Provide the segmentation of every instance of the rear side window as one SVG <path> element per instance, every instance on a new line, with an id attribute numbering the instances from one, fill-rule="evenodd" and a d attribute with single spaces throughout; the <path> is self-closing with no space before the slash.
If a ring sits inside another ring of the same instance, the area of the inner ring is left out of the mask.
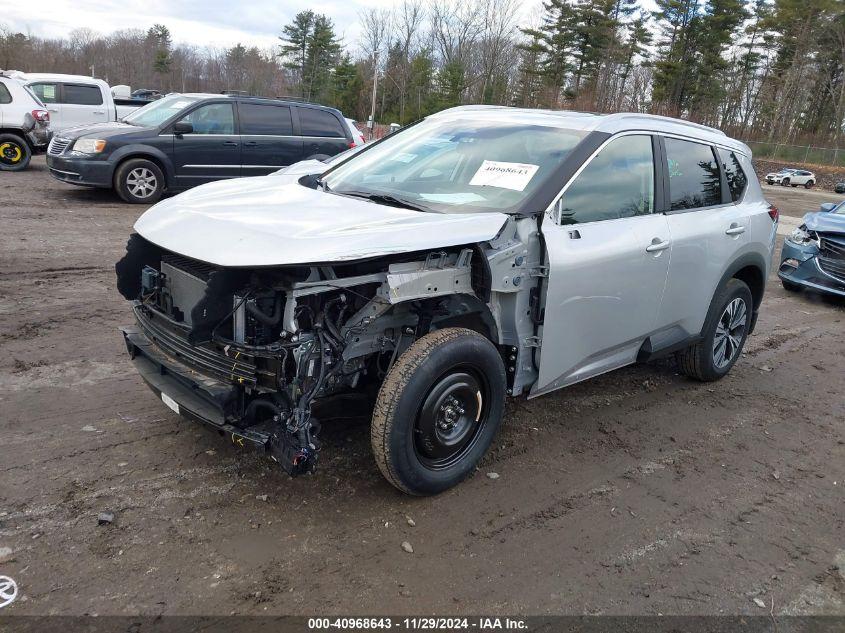
<path id="1" fill-rule="evenodd" d="M 238 104 L 240 119 L 240 133 L 244 135 L 274 135 L 287 136 L 292 135 L 293 131 L 290 108 L 286 106 L 265 105 L 248 103 L 242 103 Z"/>
<path id="2" fill-rule="evenodd" d="M 36 83 L 29 86 L 43 103 L 58 103 L 58 88 L 57 84 L 49 83 Z"/>
<path id="3" fill-rule="evenodd" d="M 103 100 L 102 93 L 99 87 L 86 85 L 72 84 L 63 84 L 63 96 L 62 103 L 66 104 L 81 105 L 103 105 Z"/>
<path id="4" fill-rule="evenodd" d="M 12 102 L 12 98 L 10 93 L 8 89 L 4 83 L 0 82 L 0 104 L 8 104 Z"/>
<path id="5" fill-rule="evenodd" d="M 747 185 L 748 180 L 735 153 L 721 148 L 717 150 L 726 176 L 729 191 L 733 202 L 737 202 L 741 199 Z"/>
<path id="6" fill-rule="evenodd" d="M 346 138 L 346 133 L 338 119 L 330 112 L 309 108 L 298 108 L 301 130 L 301 134 L 305 136 L 328 137 L 337 137 Z"/>
<path id="7" fill-rule="evenodd" d="M 715 159 L 712 148 L 708 145 L 665 137 L 670 189 L 671 210 L 679 210 L 694 209 L 721 204 L 721 183 L 719 167 Z"/>
<path id="8" fill-rule="evenodd" d="M 561 203 L 560 224 L 573 224 L 631 217 L 653 213 L 654 203 L 654 169 L 651 137 L 646 135 L 628 135 L 613 140 L 604 147 L 576 178 L 563 195 Z"/>

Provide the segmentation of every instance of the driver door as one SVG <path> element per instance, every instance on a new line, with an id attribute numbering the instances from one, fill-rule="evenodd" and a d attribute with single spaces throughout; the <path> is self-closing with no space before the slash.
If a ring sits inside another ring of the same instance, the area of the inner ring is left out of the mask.
<path id="1" fill-rule="evenodd" d="M 543 221 L 542 231 L 546 246 L 548 270 L 539 362 L 539 377 L 531 392 L 532 396 L 588 378 L 634 362 L 643 341 L 654 329 L 666 282 L 671 252 L 671 241 L 665 215 L 657 213 L 653 140 L 646 134 L 616 136 L 602 147 L 570 182 Z"/>
<path id="2" fill-rule="evenodd" d="M 182 187 L 188 187 L 224 178 L 239 177 L 241 173 L 241 140 L 236 128 L 234 111 L 232 102 L 214 102 L 201 105 L 182 117 L 178 122 L 192 124 L 193 132 L 188 134 L 174 135 L 173 144 L 173 161 L 175 173 Z"/>

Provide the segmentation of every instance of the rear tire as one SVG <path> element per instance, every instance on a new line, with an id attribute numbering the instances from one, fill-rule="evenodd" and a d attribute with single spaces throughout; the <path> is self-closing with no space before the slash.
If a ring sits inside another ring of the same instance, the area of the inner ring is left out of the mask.
<path id="1" fill-rule="evenodd" d="M 165 182 L 164 174 L 158 165 L 147 159 L 136 158 L 127 160 L 119 166 L 115 173 L 114 180 L 114 187 L 121 199 L 128 203 L 137 204 L 151 204 L 157 202 L 161 197 L 164 190 Z"/>
<path id="2" fill-rule="evenodd" d="M 811 180 L 804 184 L 806 189 L 811 189 L 815 183 Z"/>
<path id="3" fill-rule="evenodd" d="M 727 375 L 741 354 L 752 321 L 753 301 L 750 289 L 743 281 L 733 278 L 716 292 L 702 332 L 704 339 L 677 353 L 676 357 L 681 373 L 692 378 L 706 382 L 718 380 Z"/>
<path id="4" fill-rule="evenodd" d="M 419 496 L 436 494 L 454 486 L 470 475 L 491 444 L 500 424 L 503 413 L 506 384 L 505 369 L 499 352 L 490 341 L 476 332 L 462 328 L 447 328 L 429 333 L 411 345 L 389 371 L 379 391 L 374 410 L 371 429 L 371 445 L 377 465 L 387 480 L 402 492 Z"/>
<path id="5" fill-rule="evenodd" d="M 21 137 L 15 134 L 0 134 L 0 171 L 20 171 L 24 169 L 29 165 L 31 158 L 31 150 L 27 142 Z"/>

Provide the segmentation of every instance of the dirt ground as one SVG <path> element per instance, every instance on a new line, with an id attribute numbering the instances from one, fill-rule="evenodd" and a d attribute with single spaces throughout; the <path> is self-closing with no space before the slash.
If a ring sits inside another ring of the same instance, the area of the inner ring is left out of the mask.
<path id="1" fill-rule="evenodd" d="M 679 376 L 672 361 L 628 368 L 535 400 L 513 402 L 494 448 L 473 478 L 437 498 L 415 499 L 401 495 L 382 479 L 370 453 L 366 418 L 335 419 L 324 423 L 324 447 L 317 475 L 292 480 L 259 455 L 239 452 L 218 435 L 174 415 L 145 387 L 130 365 L 117 326 L 131 322 L 128 307 L 115 291 L 113 266 L 142 207 L 121 204 L 111 192 L 80 189 L 51 180 L 41 157 L 25 173 L 0 173 L 0 512 L 0 574 L 15 578 L 22 594 L 3 614 L 401 614 L 405 613 L 638 614 L 768 614 L 772 603 L 774 614 L 845 614 L 845 306 L 805 295 L 788 295 L 772 275 L 757 329 L 731 376 L 716 384 L 698 384 Z M 836 197 L 816 191 L 765 188 L 770 200 L 781 208 L 786 233 L 804 212 Z M 114 523 L 98 526 L 98 512 L 114 511 Z"/>

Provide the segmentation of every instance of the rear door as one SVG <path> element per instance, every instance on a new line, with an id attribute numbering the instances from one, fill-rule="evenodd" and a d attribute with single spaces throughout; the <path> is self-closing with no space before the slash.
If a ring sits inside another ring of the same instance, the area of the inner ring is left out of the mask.
<path id="1" fill-rule="evenodd" d="M 292 115 L 290 106 L 264 103 L 240 102 L 238 106 L 241 143 L 242 175 L 263 175 L 302 160 L 303 154 L 303 138 L 294 135 Z"/>
<path id="2" fill-rule="evenodd" d="M 332 111 L 304 106 L 296 106 L 299 121 L 300 131 L 304 144 L 304 157 L 308 158 L 317 155 L 332 156 L 348 149 L 351 143 L 346 126 Z"/>
<path id="3" fill-rule="evenodd" d="M 223 102 L 207 102 L 193 108 L 180 118 L 179 122 L 192 124 L 193 133 L 173 136 L 173 158 L 174 170 L 181 186 L 186 187 L 225 178 L 237 177 L 241 175 L 241 144 L 237 130 L 234 107 L 231 101 Z"/>
<path id="4" fill-rule="evenodd" d="M 108 107 L 104 100 L 104 96 L 100 87 L 96 85 L 92 85 L 72 83 L 62 83 L 61 88 L 61 106 L 63 127 L 67 128 L 97 123 L 108 122 L 110 118 Z"/>
<path id="5" fill-rule="evenodd" d="M 662 141 L 665 152 L 665 167 L 668 176 L 667 217 L 673 245 L 671 265 L 664 299 L 658 321 L 667 340 L 700 334 L 712 298 L 726 268 L 749 244 L 750 211 L 738 202 L 745 185 L 744 174 L 730 151 L 719 150 L 707 144 L 679 138 L 663 137 Z"/>
<path id="6" fill-rule="evenodd" d="M 549 267 L 541 339 L 538 381 L 532 390 L 533 395 L 570 384 L 633 362 L 645 338 L 653 331 L 663 295 L 671 252 L 671 243 L 665 216 L 655 212 L 661 203 L 662 188 L 656 188 L 655 151 L 652 135 L 637 133 L 617 136 L 607 142 L 585 165 L 567 186 L 542 225 Z"/>

